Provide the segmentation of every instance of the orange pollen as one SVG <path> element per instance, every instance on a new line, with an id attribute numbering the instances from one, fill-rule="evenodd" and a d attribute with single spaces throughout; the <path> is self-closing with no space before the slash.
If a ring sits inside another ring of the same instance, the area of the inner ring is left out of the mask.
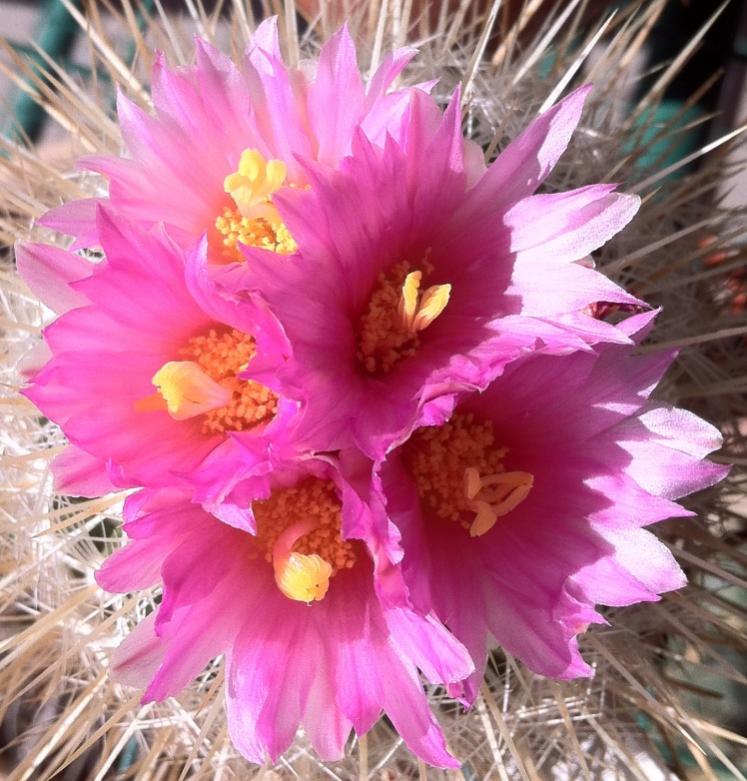
<path id="1" fill-rule="evenodd" d="M 500 516 L 505 515 L 519 505 L 528 495 L 533 485 L 534 476 L 526 472 L 505 471 L 504 460 L 509 448 L 496 445 L 494 428 L 490 421 L 476 420 L 474 414 L 457 411 L 447 423 L 437 427 L 427 427 L 417 430 L 403 448 L 403 459 L 415 482 L 420 499 L 430 510 L 443 519 L 456 522 L 470 531 L 471 536 L 480 536 L 490 530 Z"/>
<path id="2" fill-rule="evenodd" d="M 180 357 L 193 361 L 213 380 L 232 392 L 231 400 L 224 406 L 205 412 L 202 417 L 202 429 L 204 433 L 212 435 L 226 432 L 247 430 L 272 420 L 277 410 L 277 396 L 269 389 L 256 381 L 239 379 L 236 375 L 245 369 L 256 351 L 256 345 L 253 337 L 235 329 L 221 330 L 212 327 L 207 333 L 192 337 L 180 351 Z"/>
<path id="3" fill-rule="evenodd" d="M 416 354 L 420 341 L 420 334 L 441 314 L 448 303 L 452 285 L 435 285 L 421 291 L 421 281 L 432 273 L 433 267 L 426 257 L 421 262 L 422 269 L 411 270 L 409 262 L 401 261 L 379 275 L 365 311 L 359 320 L 357 359 L 362 368 L 369 374 L 386 374 L 399 362 Z"/>
<path id="4" fill-rule="evenodd" d="M 268 499 L 254 502 L 252 507 L 257 526 L 257 541 L 266 561 L 271 562 L 280 554 L 297 553 L 309 556 L 317 555 L 331 566 L 331 577 L 343 569 L 352 568 L 356 560 L 356 555 L 353 542 L 341 539 L 341 503 L 333 481 L 310 477 L 293 487 L 275 490 Z M 301 525 L 309 531 L 292 542 L 291 551 L 278 551 L 277 544 L 281 535 L 292 527 Z"/>
<path id="5" fill-rule="evenodd" d="M 222 255 L 227 259 L 233 261 L 243 261 L 244 257 L 240 249 L 240 244 L 263 249 L 284 255 L 294 253 L 297 249 L 297 245 L 284 223 L 278 219 L 271 220 L 263 216 L 255 217 L 243 217 L 237 208 L 226 207 L 216 220 L 214 226 Z"/>

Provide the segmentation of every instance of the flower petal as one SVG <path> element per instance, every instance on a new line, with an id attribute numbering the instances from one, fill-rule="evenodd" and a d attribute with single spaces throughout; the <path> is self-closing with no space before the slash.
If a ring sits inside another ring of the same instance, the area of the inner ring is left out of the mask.
<path id="1" fill-rule="evenodd" d="M 58 493 L 73 496 L 96 497 L 119 490 L 111 479 L 107 462 L 89 454 L 72 445 L 68 445 L 62 453 L 52 461 L 52 469 L 55 480 L 55 488 Z"/>
<path id="2" fill-rule="evenodd" d="M 601 246 L 628 224 L 639 209 L 640 199 L 636 196 L 612 192 L 614 186 L 599 184 L 560 193 L 536 195 L 521 200 L 505 214 L 504 224 L 510 231 L 510 251 L 516 254 L 517 266 L 543 263 L 557 265 L 582 259 Z"/>
<path id="3" fill-rule="evenodd" d="M 49 245 L 19 242 L 16 246 L 16 261 L 19 273 L 32 291 L 39 299 L 56 312 L 63 313 L 71 309 L 84 306 L 89 302 L 86 296 L 71 287 L 71 283 L 87 278 L 93 273 L 94 267 L 92 263 L 67 251 Z"/>
<path id="4" fill-rule="evenodd" d="M 579 121 L 585 100 L 591 89 L 591 85 L 586 85 L 577 89 L 567 97 L 534 120 L 521 135 L 511 142 L 490 167 L 487 174 L 474 189 L 474 199 L 489 204 L 493 207 L 504 207 L 517 202 L 534 192 L 549 174 L 566 148 Z"/>

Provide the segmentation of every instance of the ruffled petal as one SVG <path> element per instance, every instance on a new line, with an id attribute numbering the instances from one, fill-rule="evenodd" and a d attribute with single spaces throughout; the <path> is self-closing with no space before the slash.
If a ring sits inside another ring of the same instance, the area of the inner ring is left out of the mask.
<path id="1" fill-rule="evenodd" d="M 125 517 L 129 519 L 124 528 L 131 541 L 124 547 L 110 556 L 96 574 L 96 580 L 104 589 L 117 593 L 123 593 L 148 588 L 161 579 L 163 565 L 180 544 L 180 540 L 185 534 L 204 533 L 210 524 L 206 524 L 206 517 L 199 507 L 183 503 L 184 495 L 177 492 L 172 499 L 166 492 L 141 491 L 130 496 L 125 503 Z"/>
<path id="2" fill-rule="evenodd" d="M 174 540 L 170 538 L 159 538 L 145 542 L 135 541 L 110 556 L 96 574 L 96 581 L 105 590 L 117 593 L 125 593 L 151 587 L 159 581 L 162 564 L 174 547 Z"/>

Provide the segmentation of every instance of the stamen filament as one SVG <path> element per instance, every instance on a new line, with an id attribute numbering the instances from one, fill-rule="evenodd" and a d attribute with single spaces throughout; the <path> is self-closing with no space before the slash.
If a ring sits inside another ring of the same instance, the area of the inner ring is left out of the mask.
<path id="1" fill-rule="evenodd" d="M 531 473 L 520 471 L 514 471 L 510 472 L 504 472 L 480 477 L 482 487 L 494 485 L 517 485 L 526 482 L 532 483 L 534 477 Z"/>
<path id="2" fill-rule="evenodd" d="M 135 411 L 141 413 L 146 412 L 167 411 L 167 404 L 160 392 L 157 391 L 141 399 L 136 400 L 134 404 Z"/>

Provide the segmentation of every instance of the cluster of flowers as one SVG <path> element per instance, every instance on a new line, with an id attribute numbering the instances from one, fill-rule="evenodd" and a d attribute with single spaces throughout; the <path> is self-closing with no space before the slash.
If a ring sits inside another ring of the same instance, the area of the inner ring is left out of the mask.
<path id="1" fill-rule="evenodd" d="M 173 70 L 159 56 L 152 72 L 153 115 L 120 95 L 117 110 L 129 157 L 89 156 L 81 164 L 109 179 L 108 197 L 67 203 L 43 216 L 40 224 L 75 238 L 69 251 L 42 244 L 20 244 L 17 265 L 31 289 L 58 313 L 29 369 L 28 397 L 66 432 L 70 444 L 54 465 L 59 491 L 86 497 L 133 487 L 124 507 L 129 543 L 104 563 L 97 580 L 107 590 L 127 593 L 162 583 L 163 600 L 116 652 L 111 666 L 123 682 L 146 687 L 145 701 L 176 695 L 215 656 L 225 654 L 228 726 L 235 745 L 252 762 L 278 758 L 301 726 L 323 760 L 340 757 L 351 729 L 363 735 L 384 711 L 411 749 L 434 766 L 456 766 L 422 688 L 420 674 L 468 706 L 477 694 L 489 647 L 497 643 L 538 673 L 562 679 L 590 675 L 576 636 L 601 618 L 594 605 L 629 605 L 683 585 L 684 576 L 665 546 L 642 527 L 669 517 L 689 514 L 673 500 L 721 479 L 725 469 L 703 459 L 721 443 L 718 431 L 693 415 L 648 400 L 674 355 L 634 353 L 655 315 L 593 268 L 588 256 L 630 221 L 640 203 L 605 183 L 553 194 L 536 194 L 578 125 L 588 88 L 581 88 L 539 117 L 487 167 L 480 149 L 462 136 L 459 92 L 442 112 L 426 84 L 395 90 L 391 85 L 415 52 L 394 51 L 365 83 L 346 29 L 325 43 L 317 62 L 296 70 L 283 64 L 274 20 L 261 24 L 244 58 L 237 64 L 198 39 L 195 65 Z M 593 315 L 600 301 L 632 305 L 638 312 L 614 326 Z M 104 259 L 95 263 L 82 249 L 101 249 Z"/>

